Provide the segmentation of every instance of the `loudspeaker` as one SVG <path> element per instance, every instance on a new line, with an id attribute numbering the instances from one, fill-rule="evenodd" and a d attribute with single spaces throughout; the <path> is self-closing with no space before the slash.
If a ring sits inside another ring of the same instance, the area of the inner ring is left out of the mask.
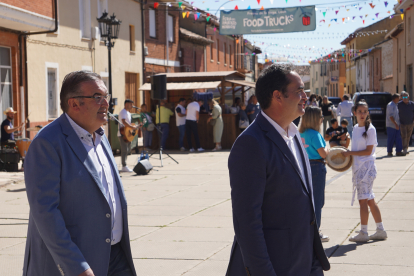
<path id="1" fill-rule="evenodd" d="M 167 88 L 166 90 L 167 83 L 167 79 L 165 74 L 163 75 L 155 75 L 151 76 L 151 98 L 155 100 L 167 100 Z"/>
<path id="2" fill-rule="evenodd" d="M 134 167 L 133 171 L 138 175 L 147 175 L 153 168 L 154 167 L 150 164 L 149 160 L 145 159 L 140 161 L 139 161 L 135 167 Z"/>

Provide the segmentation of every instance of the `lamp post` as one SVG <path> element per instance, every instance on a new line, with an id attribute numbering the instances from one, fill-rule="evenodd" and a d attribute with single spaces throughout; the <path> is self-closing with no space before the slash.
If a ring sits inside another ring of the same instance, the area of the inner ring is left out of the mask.
<path id="1" fill-rule="evenodd" d="M 99 25 L 99 29 L 102 37 L 108 49 L 108 61 L 109 77 L 108 88 L 111 99 L 109 103 L 109 112 L 113 114 L 113 110 L 112 87 L 112 81 L 111 58 L 111 49 L 114 47 L 115 41 L 118 37 L 119 32 L 119 28 L 122 22 L 116 18 L 115 14 L 108 16 L 108 14 L 105 10 L 101 17 L 97 18 Z"/>

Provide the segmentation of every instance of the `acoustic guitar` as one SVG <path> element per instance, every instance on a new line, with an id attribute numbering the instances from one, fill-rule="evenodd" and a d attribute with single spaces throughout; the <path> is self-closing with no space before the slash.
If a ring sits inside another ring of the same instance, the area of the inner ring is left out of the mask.
<path id="1" fill-rule="evenodd" d="M 127 143 L 128 143 L 132 142 L 134 138 L 138 133 L 138 129 L 132 128 L 128 126 L 124 125 L 120 127 L 120 133 L 122 136 L 123 140 Z M 133 124 L 132 124 L 132 125 L 136 126 Z"/>

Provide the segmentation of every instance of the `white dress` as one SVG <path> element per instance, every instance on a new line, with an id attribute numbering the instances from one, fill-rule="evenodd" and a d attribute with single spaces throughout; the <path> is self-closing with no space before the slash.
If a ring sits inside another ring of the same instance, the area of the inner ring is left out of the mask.
<path id="1" fill-rule="evenodd" d="M 352 167 L 353 175 L 352 179 L 353 183 L 353 193 L 351 205 L 353 205 L 355 198 L 356 192 L 358 200 L 366 199 L 371 200 L 375 198 L 373 191 L 373 183 L 376 178 L 377 172 L 375 162 L 376 157 L 375 152 L 377 144 L 377 137 L 375 128 L 371 123 L 367 132 L 367 137 L 362 136 L 365 132 L 365 127 L 359 127 L 358 124 L 353 127 L 352 145 L 351 150 L 354 151 L 358 151 L 365 150 L 368 146 L 372 145 L 374 146 L 370 155 L 364 156 L 353 156 L 354 161 Z"/>

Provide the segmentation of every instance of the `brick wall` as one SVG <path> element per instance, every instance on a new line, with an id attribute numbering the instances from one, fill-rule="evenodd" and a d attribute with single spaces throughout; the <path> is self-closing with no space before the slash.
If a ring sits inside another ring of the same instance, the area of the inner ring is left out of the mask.
<path id="1" fill-rule="evenodd" d="M 180 48 L 182 53 L 181 62 L 181 71 L 184 72 L 204 72 L 204 46 L 192 43 L 187 41 L 181 40 L 180 43 Z"/>
<path id="2" fill-rule="evenodd" d="M 13 105 L 13 109 L 18 112 L 15 117 L 14 126 L 21 122 L 20 95 L 19 90 L 20 92 L 19 85 L 19 54 L 18 35 L 14 33 L 8 32 L 0 31 L 0 46 L 10 48 L 11 55 L 12 77 L 12 83 Z"/>
<path id="3" fill-rule="evenodd" d="M 207 71 L 235 71 L 237 68 L 237 58 L 239 58 L 238 63 L 240 69 L 242 62 L 241 56 L 236 54 L 236 39 L 232 37 L 221 35 L 219 34 L 218 29 L 215 32 L 213 27 L 207 27 L 207 38 L 208 38 L 214 41 L 214 43 L 208 46 L 206 50 L 207 54 Z M 239 50 L 240 44 L 244 40 L 240 39 L 237 45 Z M 224 43 L 226 46 L 226 60 L 224 54 Z M 231 56 L 230 51 L 229 46 L 231 46 Z M 217 46 L 218 48 L 219 51 L 217 51 Z"/>
<path id="4" fill-rule="evenodd" d="M 52 0 L 1 0 L 2 3 L 14 6 L 23 9 L 36 13 L 49 17 L 53 18 L 53 5 L 54 1 Z M 76 6 L 78 4 L 77 0 L 76 2 Z"/>

